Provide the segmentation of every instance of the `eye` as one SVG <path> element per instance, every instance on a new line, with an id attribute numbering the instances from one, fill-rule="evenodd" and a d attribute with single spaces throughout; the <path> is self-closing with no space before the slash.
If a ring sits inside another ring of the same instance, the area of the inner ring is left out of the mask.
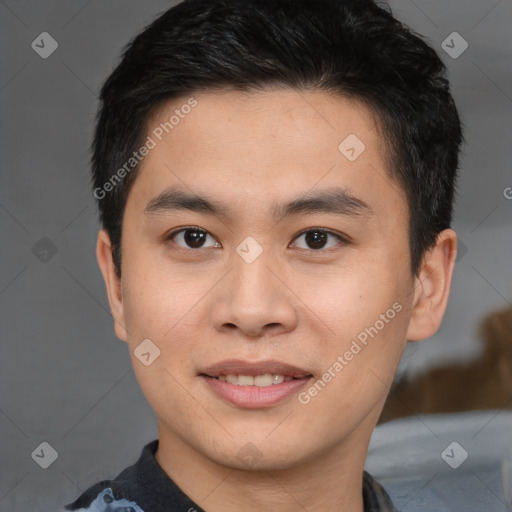
<path id="1" fill-rule="evenodd" d="M 170 234 L 167 238 L 168 240 L 172 240 L 179 245 L 179 246 L 189 250 L 199 249 L 207 247 L 214 247 L 216 243 L 215 239 L 206 231 L 198 227 L 186 227 L 188 228 L 183 228 Z M 205 245 L 205 241 L 209 238 L 214 242 L 213 245 Z"/>
<path id="2" fill-rule="evenodd" d="M 322 249 L 329 249 L 339 244 L 339 242 L 346 242 L 346 240 L 341 236 L 330 231 L 319 228 L 312 228 L 298 235 L 294 240 L 296 241 L 302 238 L 308 246 L 299 248 L 312 251 L 318 251 Z M 331 243 L 329 246 L 329 237 L 336 239 L 338 243 Z M 325 252 L 333 252 L 331 251 L 322 251 Z"/>
<path id="3" fill-rule="evenodd" d="M 312 228 L 298 235 L 294 240 L 294 245 L 298 248 L 315 252 L 333 252 L 325 249 L 330 249 L 342 242 L 348 242 L 345 238 L 338 234 L 321 228 Z M 178 245 L 186 250 L 194 250 L 212 247 L 222 247 L 206 230 L 195 226 L 191 226 L 172 232 L 167 238 L 167 240 L 172 240 Z M 296 245 L 301 238 L 304 239 L 305 246 Z M 211 244 L 207 244 L 207 239 L 211 239 Z M 331 238 L 331 242 L 329 244 L 329 238 Z"/>

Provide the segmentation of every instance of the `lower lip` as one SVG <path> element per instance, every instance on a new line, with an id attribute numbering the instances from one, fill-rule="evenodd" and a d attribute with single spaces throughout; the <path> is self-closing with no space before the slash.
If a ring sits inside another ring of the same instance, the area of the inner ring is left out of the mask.
<path id="1" fill-rule="evenodd" d="M 234 405 L 243 408 L 254 409 L 272 406 L 295 394 L 309 382 L 311 377 L 290 380 L 282 383 L 264 387 L 252 386 L 243 386 L 235 385 L 214 378 L 201 375 L 201 377 L 214 392 L 222 398 Z"/>

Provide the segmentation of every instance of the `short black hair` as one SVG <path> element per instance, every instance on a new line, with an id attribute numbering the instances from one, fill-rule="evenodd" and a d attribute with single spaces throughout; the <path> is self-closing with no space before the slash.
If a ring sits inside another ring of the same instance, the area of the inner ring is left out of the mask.
<path id="1" fill-rule="evenodd" d="M 162 14 L 126 46 L 119 64 L 103 84 L 92 147 L 92 163 L 94 195 L 98 200 L 101 223 L 110 236 L 116 273 L 121 277 L 121 240 L 123 215 L 128 195 L 140 165 L 127 168 L 126 163 L 145 141 L 148 121 L 164 102 L 196 93 L 217 90 L 263 91 L 270 88 L 289 88 L 300 91 L 325 91 L 364 102 L 376 117 L 385 143 L 388 175 L 399 184 L 407 199 L 409 214 L 409 239 L 412 276 L 419 271 L 425 252 L 434 246 L 439 233 L 451 226 L 460 147 L 463 141 L 462 127 L 446 76 L 446 68 L 434 49 L 410 29 L 393 17 L 388 4 L 380 5 L 371 0 L 186 0 Z"/>

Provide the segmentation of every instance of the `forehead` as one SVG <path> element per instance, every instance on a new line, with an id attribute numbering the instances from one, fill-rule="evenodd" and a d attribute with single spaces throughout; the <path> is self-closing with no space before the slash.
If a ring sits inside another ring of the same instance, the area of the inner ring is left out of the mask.
<path id="1" fill-rule="evenodd" d="M 155 144 L 143 161 L 132 193 L 142 209 L 170 186 L 177 185 L 193 194 L 214 196 L 222 203 L 245 209 L 260 205 L 270 214 L 276 211 L 277 203 L 328 187 L 341 186 L 375 210 L 392 208 L 400 210 L 401 216 L 407 213 L 404 193 L 397 183 L 389 177 L 387 152 L 383 139 L 370 109 L 360 102 L 324 92 L 310 92 L 286 90 L 267 90 L 249 93 L 232 91 L 205 92 L 173 100 L 163 104 L 148 121 L 147 134 Z"/>

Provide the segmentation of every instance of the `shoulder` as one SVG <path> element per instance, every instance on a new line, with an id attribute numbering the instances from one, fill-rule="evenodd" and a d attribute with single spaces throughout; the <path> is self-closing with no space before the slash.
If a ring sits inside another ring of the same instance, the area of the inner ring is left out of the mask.
<path id="1" fill-rule="evenodd" d="M 147 444 L 143 449 L 138 461 L 125 469 L 113 480 L 103 480 L 91 486 L 74 501 L 64 506 L 63 512 L 71 511 L 80 512 L 146 512 L 140 504 L 143 500 L 147 484 L 144 479 L 151 479 L 157 469 L 154 455 L 158 445 L 158 439 Z"/>

